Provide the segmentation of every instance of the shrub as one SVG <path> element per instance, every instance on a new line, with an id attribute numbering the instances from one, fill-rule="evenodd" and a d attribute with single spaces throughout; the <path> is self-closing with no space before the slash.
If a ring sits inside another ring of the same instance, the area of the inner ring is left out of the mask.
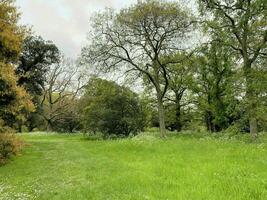
<path id="1" fill-rule="evenodd" d="M 11 133 L 0 133 L 0 165 L 4 164 L 11 156 L 16 155 L 19 153 L 23 145 L 23 144 L 22 140 L 21 140 L 13 134 Z"/>
<path id="2" fill-rule="evenodd" d="M 113 138 L 115 134 L 117 137 L 122 137 L 121 135 L 127 136 L 134 135 L 143 130 L 146 122 L 145 115 L 143 108 L 138 95 L 133 92 L 128 88 L 120 86 L 114 82 L 105 80 L 99 78 L 91 79 L 86 87 L 85 93 L 81 99 L 79 104 L 82 123 L 85 130 L 94 133 L 99 132 L 103 133 L 105 138 Z"/>

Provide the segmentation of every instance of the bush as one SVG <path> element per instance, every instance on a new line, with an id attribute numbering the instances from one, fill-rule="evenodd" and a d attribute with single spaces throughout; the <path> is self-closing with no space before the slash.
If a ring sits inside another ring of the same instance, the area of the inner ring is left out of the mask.
<path id="1" fill-rule="evenodd" d="M 19 153 L 23 145 L 23 142 L 13 134 L 9 133 L 0 133 L 0 165 L 4 164 L 11 156 L 16 155 Z"/>
<path id="2" fill-rule="evenodd" d="M 138 95 L 133 92 L 128 88 L 120 86 L 114 82 L 109 81 L 97 78 L 93 78 L 95 79 L 91 79 L 85 89 L 86 89 L 85 93 L 80 100 L 79 104 L 82 124 L 85 131 L 93 132 L 94 133 L 99 132 L 103 133 L 105 138 L 109 138 L 111 139 L 115 137 L 116 134 L 116 138 L 124 136 L 136 135 L 136 134 L 144 129 L 146 118 L 143 108 Z"/>

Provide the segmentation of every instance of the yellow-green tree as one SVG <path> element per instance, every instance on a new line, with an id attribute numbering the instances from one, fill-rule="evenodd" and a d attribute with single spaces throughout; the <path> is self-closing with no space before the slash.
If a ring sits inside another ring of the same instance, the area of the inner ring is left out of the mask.
<path id="1" fill-rule="evenodd" d="M 13 0 L 0 0 L 0 66 L 0 126 L 1 124 L 0 131 L 1 132 L 6 129 L 2 127 L 13 127 L 19 121 L 23 121 L 26 113 L 34 110 L 34 106 L 31 100 L 30 96 L 25 90 L 25 89 L 17 85 L 17 81 L 18 79 L 15 74 L 14 69 L 18 60 L 21 50 L 22 44 L 25 34 L 25 29 L 18 25 L 19 14 L 18 13 Z"/>

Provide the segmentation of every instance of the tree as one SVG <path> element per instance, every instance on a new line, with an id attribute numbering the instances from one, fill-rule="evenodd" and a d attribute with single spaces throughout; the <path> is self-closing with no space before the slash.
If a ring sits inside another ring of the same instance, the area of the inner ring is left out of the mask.
<path id="1" fill-rule="evenodd" d="M 222 47 L 220 43 L 216 41 L 212 41 L 211 44 L 204 45 L 200 50 L 198 54 L 193 58 L 193 63 L 195 70 L 194 76 L 194 80 L 191 88 L 198 96 L 198 105 L 199 109 L 203 112 L 206 125 L 208 130 L 212 132 L 217 132 L 227 128 L 232 122 L 236 119 L 234 110 L 231 110 L 229 114 L 228 112 L 230 108 L 235 109 L 235 105 L 238 100 L 238 95 L 240 95 L 240 90 L 238 90 L 236 82 L 234 80 L 234 76 L 235 74 L 234 69 L 235 63 L 232 55 L 231 54 L 232 52 L 227 50 L 227 48 Z M 235 88 L 232 88 L 234 84 Z"/>
<path id="2" fill-rule="evenodd" d="M 36 96 L 40 96 L 43 91 L 45 80 L 45 75 L 48 70 L 50 65 L 60 62 L 60 53 L 57 47 L 50 41 L 45 41 L 39 36 L 28 36 L 23 43 L 22 52 L 19 59 L 19 65 L 16 69 L 16 72 L 19 77 L 19 82 L 18 80 L 19 85 L 23 86 L 31 95 Z"/>
<path id="3" fill-rule="evenodd" d="M 14 63 L 16 62 L 21 51 L 22 44 L 23 38 L 24 40 L 25 31 L 23 28 L 18 25 L 19 15 L 15 6 L 14 5 L 14 0 L 0 0 L 0 27 L 1 25 L 0 34 L 0 44 L 1 48 L 0 55 L 0 61 L 4 63 Z"/>
<path id="4" fill-rule="evenodd" d="M 179 63 L 171 64 L 168 69 L 169 73 L 169 90 L 166 96 L 166 101 L 170 103 L 169 104 L 170 109 L 175 111 L 174 114 L 174 119 L 172 123 L 170 125 L 172 130 L 177 130 L 178 132 L 182 130 L 183 123 L 182 122 L 182 108 L 186 106 L 191 103 L 191 100 L 184 98 L 187 96 L 186 93 L 189 92 L 189 86 L 192 82 L 193 76 L 193 70 L 192 72 L 193 67 L 190 58 L 192 55 L 192 53 L 187 53 L 183 52 L 185 53 L 180 53 L 176 55 L 174 55 L 175 59 L 176 60 L 180 60 L 180 62 Z M 173 112 L 169 111 L 168 112 L 173 116 Z"/>
<path id="5" fill-rule="evenodd" d="M 246 80 L 246 100 L 247 104 L 246 109 L 249 117 L 250 133 L 254 139 L 257 135 L 257 112 L 258 104 L 257 100 L 258 96 L 255 90 L 253 82 L 257 79 L 254 72 L 255 63 L 259 60 L 262 55 L 266 54 L 267 34 L 267 14 L 266 10 L 267 5 L 266 0 L 235 0 L 231 1 L 227 0 L 199 0 L 202 11 L 207 16 L 207 23 L 209 30 L 217 34 L 223 44 L 231 48 L 237 52 L 238 58 L 242 58 L 242 67 L 244 76 Z"/>
<path id="6" fill-rule="evenodd" d="M 134 93 L 130 90 L 128 88 L 117 85 L 115 82 L 105 80 L 95 77 L 90 80 L 85 88 L 85 93 L 82 97 L 80 101 L 80 108 L 81 118 L 85 129 L 94 132 L 99 131 L 107 135 L 111 135 L 111 134 L 128 136 L 131 134 L 135 134 L 140 131 L 142 131 L 145 125 L 145 115 L 141 104 L 138 95 Z"/>
<path id="7" fill-rule="evenodd" d="M 93 31 L 90 36 L 91 44 L 83 49 L 83 55 L 84 61 L 97 66 L 100 70 L 108 71 L 114 69 L 119 69 L 127 73 L 134 72 L 141 76 L 145 76 L 154 87 L 156 93 L 161 136 L 165 137 L 165 121 L 163 103 L 163 99 L 167 91 L 169 85 L 168 74 L 168 65 L 177 61 L 169 60 L 162 61 L 161 57 L 173 54 L 182 49 L 184 45 L 182 41 L 192 27 L 192 25 L 189 14 L 180 7 L 179 3 L 175 2 L 167 2 L 159 0 L 148 0 L 146 1 L 140 1 L 136 4 L 126 9 L 122 10 L 117 14 L 109 10 L 105 13 L 97 15 L 93 20 Z"/>
<path id="8" fill-rule="evenodd" d="M 4 120 L 4 125 L 9 127 L 16 128 L 17 122 L 20 121 L 24 121 L 26 118 L 27 113 L 34 111 L 34 106 L 31 100 L 31 98 L 29 94 L 21 87 L 17 85 L 17 80 L 18 80 L 15 74 L 13 65 L 5 63 L 0 62 L 0 121 Z"/>
<path id="9" fill-rule="evenodd" d="M 30 95 L 21 87 L 17 85 L 18 78 L 15 74 L 14 69 L 14 65 L 17 63 L 19 55 L 21 51 L 22 42 L 24 37 L 25 30 L 17 24 L 19 16 L 15 7 L 12 0 L 1 0 L 0 3 L 0 63 L 0 122 L 1 126 L 6 126 L 14 128 L 18 120 L 24 120 L 27 113 L 34 110 L 34 106 L 32 103 Z"/>
<path id="10" fill-rule="evenodd" d="M 19 59 L 19 64 L 16 69 L 16 73 L 19 78 L 18 80 L 18 84 L 26 89 L 29 94 L 33 97 L 33 101 L 36 107 L 36 111 L 28 116 L 27 122 L 27 126 L 30 132 L 43 121 L 40 120 L 40 115 L 42 111 L 40 104 L 40 98 L 44 90 L 44 86 L 45 82 L 46 74 L 49 69 L 50 65 L 57 63 L 60 59 L 60 53 L 57 47 L 50 41 L 45 41 L 39 36 L 33 36 L 31 35 L 26 37 L 26 38 L 23 42 L 22 52 Z"/>
<path id="11" fill-rule="evenodd" d="M 255 92 L 257 96 L 257 100 L 258 106 L 256 112 L 257 110 L 257 114 L 256 114 L 258 122 L 258 127 L 259 131 L 266 131 L 267 129 L 267 82 L 267 48 L 266 51 L 266 56 L 261 56 L 261 58 L 255 63 L 254 70 L 254 76 L 258 78 L 253 82 L 254 93 Z"/>
<path id="12" fill-rule="evenodd" d="M 80 67 L 70 60 L 63 60 L 62 62 L 54 65 L 52 65 L 50 69 L 46 75 L 46 80 L 43 94 L 42 96 L 41 105 L 43 109 L 42 116 L 46 122 L 46 129 L 49 131 L 57 130 L 56 129 L 57 122 L 61 121 L 65 121 L 69 118 L 68 114 L 73 114 L 69 108 L 73 107 L 77 99 L 79 93 L 83 86 L 83 78 L 85 75 L 82 71 Z"/>
<path id="13" fill-rule="evenodd" d="M 76 97 L 77 98 L 73 98 L 73 96 L 69 96 L 69 97 L 64 98 L 64 103 L 62 99 L 61 102 L 54 105 L 55 109 L 55 110 L 62 109 L 64 110 L 62 111 L 63 110 L 58 111 L 59 116 L 55 117 L 52 121 L 53 126 L 52 129 L 53 131 L 62 132 L 67 133 L 65 132 L 72 133 L 81 129 L 80 116 L 78 106 L 79 99 Z M 63 104 L 64 106 L 66 108 L 63 108 Z"/>

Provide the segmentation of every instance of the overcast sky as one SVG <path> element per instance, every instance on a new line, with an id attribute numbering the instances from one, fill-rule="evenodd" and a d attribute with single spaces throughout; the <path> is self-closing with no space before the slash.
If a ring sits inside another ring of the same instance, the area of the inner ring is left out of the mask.
<path id="1" fill-rule="evenodd" d="M 126 6 L 136 2 L 138 0 L 17 0 L 17 4 L 21 13 L 21 23 L 31 26 L 33 30 L 36 34 L 41 35 L 44 39 L 53 41 L 67 57 L 75 58 L 80 52 L 82 45 L 86 40 L 86 36 L 89 29 L 89 23 L 90 15 L 94 12 L 102 10 L 106 7 L 112 7 L 118 9 Z"/>

